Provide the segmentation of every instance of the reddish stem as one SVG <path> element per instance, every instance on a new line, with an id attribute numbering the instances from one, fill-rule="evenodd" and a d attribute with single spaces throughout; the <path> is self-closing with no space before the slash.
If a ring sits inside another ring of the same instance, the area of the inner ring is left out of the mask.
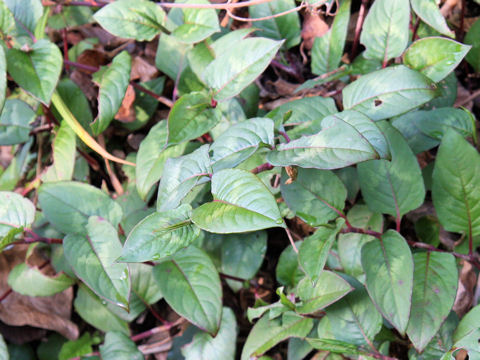
<path id="1" fill-rule="evenodd" d="M 62 31 L 63 45 L 64 59 L 65 63 L 65 67 L 66 71 L 68 71 L 70 70 L 70 66 L 67 62 L 69 61 L 68 49 L 67 34 L 67 30 L 65 27 Z"/>
<path id="2" fill-rule="evenodd" d="M 365 18 L 365 13 L 368 0 L 362 0 L 356 25 L 355 30 L 354 42 L 353 43 L 351 53 L 350 60 L 354 61 L 353 60 L 356 56 L 357 55 L 361 32 Z"/>
<path id="3" fill-rule="evenodd" d="M 251 170 L 251 173 L 256 174 L 260 173 L 261 172 L 270 170 L 274 168 L 274 166 L 268 163 L 264 163 Z"/>
<path id="4" fill-rule="evenodd" d="M 289 143 L 291 140 L 288 135 L 285 131 L 278 131 L 279 134 L 283 136 L 286 142 Z"/>
<path id="5" fill-rule="evenodd" d="M 79 63 L 77 62 L 69 61 L 68 59 L 64 59 L 64 63 L 67 67 L 67 65 L 73 66 L 80 69 L 90 72 L 96 72 L 100 70 L 100 68 L 93 66 L 88 65 Z"/>
<path id="6" fill-rule="evenodd" d="M 10 287 L 8 290 L 3 293 L 0 297 L 0 303 L 4 301 L 3 300 L 9 296 L 13 291 Z"/>

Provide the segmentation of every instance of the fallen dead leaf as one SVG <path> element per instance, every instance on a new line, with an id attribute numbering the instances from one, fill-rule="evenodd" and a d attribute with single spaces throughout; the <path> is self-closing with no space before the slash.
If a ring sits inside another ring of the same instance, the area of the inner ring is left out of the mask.
<path id="1" fill-rule="evenodd" d="M 140 79 L 141 82 L 145 82 L 150 80 L 156 77 L 158 73 L 158 71 L 156 67 L 152 65 L 141 57 L 137 56 L 133 58 L 132 65 L 132 69 L 130 77 L 130 80 L 135 80 Z"/>
<path id="2" fill-rule="evenodd" d="M 132 85 L 128 85 L 126 92 L 119 110 L 115 116 L 116 120 L 126 123 L 132 122 L 136 120 L 136 115 L 135 110 L 133 106 L 135 99 L 135 91 Z"/>
<path id="3" fill-rule="evenodd" d="M 472 306 L 474 295 L 474 291 L 476 284 L 477 280 L 475 272 L 473 267 L 468 261 L 462 260 L 463 265 L 459 275 L 458 288 L 456 297 L 453 309 L 457 314 L 460 318 L 464 316 Z"/>
<path id="4" fill-rule="evenodd" d="M 55 331 L 69 339 L 73 340 L 78 338 L 79 332 L 77 325 L 70 321 L 72 307 L 73 293 L 72 287 L 60 293 L 47 297 L 32 297 L 26 296 L 13 292 L 0 303 L 0 320 L 8 325 L 15 326 L 30 326 Z M 14 266 L 24 261 L 28 246 L 26 245 L 18 245 L 10 249 L 5 251 L 0 254 L 0 294 L 4 294 L 9 288 L 7 281 L 8 275 Z M 39 254 L 34 253 L 28 261 L 38 264 L 44 260 Z"/>
<path id="5" fill-rule="evenodd" d="M 320 15 L 313 12 L 306 11 L 305 13 L 303 27 L 301 32 L 301 36 L 304 42 L 304 47 L 309 51 L 313 46 L 314 41 L 316 37 L 321 37 L 327 33 L 329 29 L 328 24 L 324 21 Z"/>

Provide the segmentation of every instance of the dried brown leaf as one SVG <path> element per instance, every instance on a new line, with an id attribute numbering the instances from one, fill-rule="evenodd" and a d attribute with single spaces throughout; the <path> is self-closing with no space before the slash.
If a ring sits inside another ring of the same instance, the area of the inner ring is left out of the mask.
<path id="1" fill-rule="evenodd" d="M 463 260 L 462 263 L 463 263 L 462 268 L 459 275 L 458 288 L 456 297 L 453 309 L 457 314 L 460 318 L 464 316 L 472 306 L 474 295 L 474 291 L 477 279 L 473 266 L 467 261 Z"/>
<path id="2" fill-rule="evenodd" d="M 320 15 L 312 12 L 307 11 L 305 14 L 304 19 L 303 27 L 301 32 L 301 36 L 304 42 L 304 46 L 308 51 L 312 48 L 314 41 L 316 37 L 320 37 L 327 33 L 329 29 L 328 24 L 324 21 Z"/>
<path id="3" fill-rule="evenodd" d="M 116 120 L 126 123 L 132 122 L 136 120 L 135 110 L 133 106 L 135 99 L 135 92 L 132 85 L 128 85 L 126 92 L 119 110 L 115 116 Z"/>

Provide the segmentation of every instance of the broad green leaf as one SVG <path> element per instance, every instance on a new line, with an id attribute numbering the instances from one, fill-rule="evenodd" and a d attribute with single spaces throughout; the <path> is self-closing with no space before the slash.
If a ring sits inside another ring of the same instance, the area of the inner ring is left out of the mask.
<path id="1" fill-rule="evenodd" d="M 123 51 L 115 57 L 109 67 L 102 73 L 100 78 L 96 78 L 94 74 L 94 80 L 99 84 L 98 107 L 98 116 L 91 125 L 94 134 L 97 135 L 103 132 L 108 126 L 118 111 L 121 105 L 127 89 L 130 80 L 131 62 L 131 57 L 127 51 Z"/>
<path id="2" fill-rule="evenodd" d="M 409 323 L 406 331 L 416 350 L 420 352 L 425 348 L 440 328 L 443 322 L 447 317 L 454 303 L 457 291 L 458 273 L 456 263 L 454 258 L 451 254 L 435 252 L 414 253 L 414 274 L 413 285 L 412 304 Z"/>
<path id="3" fill-rule="evenodd" d="M 283 198 L 288 207 L 298 216 L 307 223 L 314 227 L 325 224 L 339 216 L 345 205 L 345 201 L 347 194 L 345 187 L 339 178 L 333 172 L 325 170 L 309 169 L 298 168 L 297 178 L 289 184 L 285 184 L 289 176 L 283 172 L 280 186 Z"/>
<path id="4" fill-rule="evenodd" d="M 215 336 L 219 329 L 222 313 L 222 291 L 219 277 L 214 265 L 206 253 L 199 249 L 193 246 L 189 247 L 178 252 L 171 259 L 156 265 L 154 270 L 154 274 L 166 301 L 176 312 L 203 330 Z"/>
<path id="5" fill-rule="evenodd" d="M 136 179 L 137 189 L 141 198 L 145 199 L 151 187 L 161 178 L 166 160 L 171 157 L 175 157 L 180 155 L 184 152 L 186 143 L 185 144 L 167 147 L 167 139 L 168 133 L 166 121 L 161 121 L 151 128 L 147 136 L 141 143 L 137 154 Z"/>
<path id="6" fill-rule="evenodd" d="M 294 288 L 297 284 L 304 276 L 304 272 L 300 269 L 298 259 L 298 255 L 293 248 L 291 244 L 283 250 L 278 259 L 278 262 L 276 268 L 276 278 L 279 283 L 290 288 Z M 295 243 L 297 249 L 300 247 L 301 243 L 300 241 Z"/>
<path id="7" fill-rule="evenodd" d="M 465 44 L 471 45 L 472 47 L 466 56 L 466 59 L 472 66 L 476 71 L 476 72 L 480 72 L 480 20 L 477 19 L 470 28 L 467 33 L 464 39 Z"/>
<path id="8" fill-rule="evenodd" d="M 365 201 L 371 210 L 388 214 L 399 217 L 406 213 L 419 207 L 423 202 L 425 195 L 425 191 L 422 174 L 416 158 L 403 137 L 397 130 L 384 121 L 381 125 L 385 135 L 389 143 L 390 151 L 392 155 L 392 161 L 382 160 L 375 160 L 358 165 L 357 167 L 361 190 Z"/>
<path id="9" fill-rule="evenodd" d="M 480 155 L 462 136 L 453 130 L 449 130 L 444 136 L 438 151 L 433 172 L 433 186 L 432 191 L 433 201 L 437 215 L 445 230 L 454 232 L 465 233 L 470 237 L 480 234 L 480 190 L 478 186 L 480 179 Z"/>
<path id="10" fill-rule="evenodd" d="M 292 337 L 305 337 L 310 331 L 313 326 L 313 320 L 311 319 L 300 316 L 291 312 L 284 313 L 282 317 L 271 320 L 266 316 L 262 317 L 254 326 L 250 332 L 244 346 L 241 357 L 241 360 L 248 360 L 254 357 L 258 357 L 280 342 Z"/>
<path id="11" fill-rule="evenodd" d="M 255 22 L 255 28 L 259 28 L 258 35 L 275 40 L 285 40 L 284 48 L 288 49 L 299 44 L 301 39 L 300 36 L 300 20 L 297 12 L 293 12 L 285 15 Z M 296 5 L 294 0 L 278 0 L 276 1 L 262 3 L 249 7 L 249 14 L 250 18 L 258 18 L 271 17 L 276 14 L 284 12 L 293 9 Z"/>
<path id="12" fill-rule="evenodd" d="M 34 32 L 38 21 L 41 17 L 43 13 L 43 9 L 42 4 L 40 0 L 24 0 L 20 1 L 14 0 L 4 0 L 7 7 L 8 7 L 18 23 L 17 28 L 18 35 L 28 35 L 24 28 L 27 28 L 30 32 Z"/>
<path id="13" fill-rule="evenodd" d="M 190 44 L 183 43 L 173 36 L 165 34 L 161 34 L 158 45 L 155 60 L 156 67 L 172 79 L 178 78 L 188 64 L 186 54 L 192 47 Z"/>
<path id="14" fill-rule="evenodd" d="M 144 356 L 139 350 L 133 341 L 125 334 L 121 332 L 107 332 L 104 344 L 100 346 L 100 354 L 103 360 L 143 360 Z"/>
<path id="15" fill-rule="evenodd" d="M 31 201 L 14 192 L 0 191 L 0 237 L 4 237 L 13 229 L 15 229 L 29 226 L 34 221 L 35 211 L 35 207 Z"/>
<path id="16" fill-rule="evenodd" d="M 91 113 L 90 105 L 84 93 L 72 80 L 68 79 L 60 80 L 56 89 L 60 96 L 68 107 L 72 113 L 85 130 L 90 131 L 90 125 L 93 120 L 92 111 Z M 56 118 L 61 119 L 62 117 L 55 108 L 51 108 Z"/>
<path id="17" fill-rule="evenodd" d="M 353 233 L 348 233 L 344 234 L 339 234 L 337 245 L 340 262 L 346 274 L 360 279 L 363 277 L 364 271 L 361 262 L 361 249 L 364 244 L 375 239 L 373 236 Z M 347 214 L 347 218 L 350 224 L 355 227 L 379 232 L 383 232 L 383 218 L 381 214 L 373 212 L 365 205 L 357 204 L 349 210 Z"/>
<path id="18" fill-rule="evenodd" d="M 285 226 L 276 202 L 273 196 L 260 179 L 248 171 L 236 169 L 227 169 L 215 173 L 212 177 L 212 193 L 215 201 L 206 203 L 197 208 L 193 211 L 192 218 L 193 222 L 202 229 L 210 232 L 219 233 L 234 233 L 252 231 L 273 227 L 283 227 Z"/>
<path id="19" fill-rule="evenodd" d="M 380 331 L 382 324 L 382 317 L 371 301 L 366 291 L 361 284 L 355 285 L 356 289 L 326 309 L 327 316 L 331 324 L 331 329 L 335 339 L 356 345 L 366 345 L 373 340 L 376 334 Z"/>
<path id="20" fill-rule="evenodd" d="M 330 115 L 321 121 L 322 130 L 316 134 L 308 136 L 303 136 L 296 140 L 278 145 L 276 150 L 269 152 L 267 158 L 268 162 L 276 166 L 284 166 L 295 165 L 305 168 L 314 168 L 327 170 L 340 168 L 361 162 L 387 156 L 387 149 L 385 139 L 377 127 L 370 119 L 358 112 L 351 111 Z M 348 138 L 348 143 L 344 140 Z"/>
<path id="21" fill-rule="evenodd" d="M 361 34 L 360 41 L 366 48 L 364 55 L 366 59 L 376 59 L 381 61 L 385 64 L 391 59 L 400 56 L 408 45 L 410 12 L 409 0 L 376 0 L 369 10 L 364 22 Z"/>
<path id="22" fill-rule="evenodd" d="M 312 62 L 311 66 L 313 74 L 322 75 L 337 69 L 341 61 L 345 44 L 350 16 L 351 0 L 343 0 L 337 10 L 333 23 L 327 33 L 320 37 L 316 37 L 312 49 Z"/>
<path id="23" fill-rule="evenodd" d="M 425 103 L 437 96 L 438 92 L 437 88 L 433 81 L 424 75 L 403 65 L 398 65 L 375 71 L 361 77 L 343 89 L 343 99 L 345 109 L 351 109 L 360 111 L 375 121 L 389 118 L 404 113 Z"/>
<path id="24" fill-rule="evenodd" d="M 5 50 L 3 46 L 1 46 L 0 49 L 0 111 L 1 113 L 4 106 L 6 94 L 7 82 L 7 62 L 6 57 Z M 2 17 L 2 5 L 0 5 L 0 21 L 3 20 Z M 0 32 L 2 28 L 2 23 L 0 23 Z"/>
<path id="25" fill-rule="evenodd" d="M 348 342 L 331 339 L 327 339 L 323 338 L 319 339 L 313 338 L 307 338 L 308 343 L 316 349 L 327 351 L 332 353 L 336 353 L 344 355 L 359 355 L 362 353 L 357 346 L 353 345 Z"/>
<path id="26" fill-rule="evenodd" d="M 210 147 L 209 154 L 210 152 L 212 167 L 214 172 L 227 168 L 231 168 L 236 166 L 249 157 L 261 146 L 268 146 L 273 147 L 274 143 L 274 125 L 273 121 L 267 118 L 255 118 L 240 122 L 231 126 L 216 139 Z"/>
<path id="27" fill-rule="evenodd" d="M 81 337 L 75 340 L 65 341 L 61 346 L 60 350 L 58 354 L 58 360 L 69 360 L 76 357 L 81 358 L 83 354 L 84 356 L 93 352 L 93 345 L 95 345 L 95 338 L 91 337 L 90 333 L 85 332 Z"/>
<path id="28" fill-rule="evenodd" d="M 288 131 L 288 135 L 293 138 L 296 138 L 301 135 L 312 135 L 321 130 L 320 120 L 327 116 L 338 112 L 333 98 L 326 98 L 319 96 L 315 96 L 313 97 L 306 97 L 285 103 L 276 108 L 267 114 L 267 117 L 272 118 L 277 126 L 282 123 L 286 114 L 291 111 L 291 114 L 283 125 L 287 128 L 294 126 L 291 130 Z"/>
<path id="29" fill-rule="evenodd" d="M 174 254 L 181 249 L 188 246 L 199 236 L 200 230 L 191 222 L 190 217 L 192 209 L 190 205 L 185 204 L 175 209 L 154 213 L 148 216 L 136 225 L 130 233 L 124 245 L 121 258 L 118 260 L 124 262 L 143 262 L 153 260 L 158 260 Z"/>
<path id="30" fill-rule="evenodd" d="M 81 284 L 78 289 L 74 304 L 75 311 L 80 315 L 82 319 L 94 327 L 104 332 L 113 331 L 118 331 L 128 335 L 130 331 L 129 332 L 128 324 L 110 311 L 108 309 L 105 301 L 101 301 L 98 297 L 85 286 Z"/>
<path id="31" fill-rule="evenodd" d="M 183 24 L 174 29 L 171 35 L 175 37 L 179 40 L 186 43 L 197 43 L 207 38 L 214 33 L 220 31 L 217 13 L 214 9 L 208 9 L 190 8 L 182 8 L 183 18 Z M 209 2 L 205 0 L 184 0 L 186 1 L 179 1 L 184 4 L 209 4 Z"/>
<path id="32" fill-rule="evenodd" d="M 12 269 L 8 277 L 8 285 L 16 292 L 28 296 L 50 296 L 63 291 L 73 285 L 75 281 L 63 273 L 58 274 L 54 277 L 50 277 L 44 274 L 36 268 L 31 268 L 25 263 L 21 263 Z"/>
<path id="33" fill-rule="evenodd" d="M 0 5 L 0 37 L 3 41 L 4 40 L 6 39 L 8 35 L 14 35 L 15 27 L 15 21 L 14 17 L 12 13 L 5 2 L 1 0 Z M 2 49 L 4 50 L 3 46 Z"/>
<path id="34" fill-rule="evenodd" d="M 415 41 L 407 50 L 404 55 L 404 64 L 413 69 L 418 71 L 427 76 L 435 82 L 439 82 L 455 69 L 472 47 L 449 39 L 441 37 L 429 37 Z"/>
<path id="35" fill-rule="evenodd" d="M 131 263 L 129 265 L 132 287 L 132 297 L 136 297 L 140 298 L 142 302 L 150 305 L 155 303 L 160 300 L 163 296 L 159 287 L 154 277 L 153 271 L 154 267 L 153 266 L 140 263 Z"/>
<path id="36" fill-rule="evenodd" d="M 180 143 L 197 138 L 212 129 L 220 121 L 219 110 L 212 107 L 210 98 L 205 93 L 193 92 L 183 96 L 177 100 L 172 108 L 168 117 L 168 144 L 175 144 Z"/>
<path id="37" fill-rule="evenodd" d="M 33 138 L 30 138 L 29 141 L 21 146 L 21 147 L 17 152 L 7 168 L 4 171 L 0 170 L 0 190 L 10 191 L 15 189 L 19 181 L 24 174 L 27 170 L 27 166 L 28 162 L 32 159 L 32 155 L 30 152 L 33 142 Z"/>
<path id="38" fill-rule="evenodd" d="M 296 294 L 300 299 L 302 303 L 297 306 L 296 311 L 301 314 L 308 314 L 313 313 L 326 307 L 337 301 L 353 290 L 349 283 L 341 277 L 330 271 L 324 271 L 318 276 L 318 280 L 314 283 L 307 277 L 300 281 L 296 289 Z"/>
<path id="39" fill-rule="evenodd" d="M 73 176 L 76 152 L 76 135 L 72 128 L 67 123 L 63 121 L 57 132 L 53 145 L 53 163 L 42 178 L 43 182 L 48 182 L 66 180 L 71 180 Z"/>
<path id="40" fill-rule="evenodd" d="M 321 276 L 331 248 L 338 232 L 339 232 L 344 223 L 343 219 L 339 219 L 337 222 L 336 227 L 328 226 L 324 226 L 318 227 L 314 234 L 304 239 L 299 249 L 298 258 L 299 263 L 312 282 L 315 283 L 319 280 L 319 276 Z"/>
<path id="41" fill-rule="evenodd" d="M 259 76 L 267 67 L 283 43 L 283 41 L 276 41 L 264 38 L 249 38 L 239 41 L 236 46 L 219 55 L 216 59 L 209 64 L 204 73 L 204 78 L 206 82 L 215 92 L 214 98 L 218 101 L 224 100 L 233 97 L 239 93 Z"/>
<path id="42" fill-rule="evenodd" d="M 421 20 L 437 31 L 442 34 L 453 38 L 453 32 L 449 28 L 444 17 L 441 12 L 437 4 L 436 0 L 410 0 L 411 2 L 412 9 Z"/>
<path id="43" fill-rule="evenodd" d="M 54 14 L 48 15 L 48 27 L 59 30 L 66 28 L 70 28 L 87 24 L 94 21 L 92 17 L 93 13 L 90 7 L 86 6 L 66 6 L 68 7 L 63 7 L 61 13 Z M 70 59 L 72 61 L 76 61 L 71 58 Z"/>
<path id="44" fill-rule="evenodd" d="M 146 0 L 137 0 L 133 3 L 128 0 L 118 0 L 107 5 L 95 13 L 94 18 L 99 24 L 109 32 L 116 36 L 124 38 L 131 38 L 140 41 L 150 41 L 164 29 L 166 15 L 164 11 L 156 4 Z"/>
<path id="45" fill-rule="evenodd" d="M 44 39 L 35 42 L 29 51 L 24 51 L 13 48 L 7 50 L 7 61 L 8 71 L 17 84 L 27 92 L 47 106 L 48 106 L 60 76 L 62 68 L 63 60 L 60 50 L 54 43 Z"/>
<path id="46" fill-rule="evenodd" d="M 218 334 L 213 338 L 208 333 L 200 332 L 194 335 L 192 342 L 183 347 L 182 348 L 182 353 L 186 360 L 235 360 L 235 355 L 236 341 L 238 330 L 235 315 L 230 308 L 224 307 L 222 313 L 222 317 Z"/>
<path id="47" fill-rule="evenodd" d="M 87 184 L 71 181 L 63 181 L 59 182 L 46 183 L 40 186 L 38 193 L 39 199 L 39 204 L 45 216 L 54 227 L 66 234 L 86 234 L 85 228 L 90 216 L 98 216 L 104 218 L 116 228 L 122 217 L 122 212 L 121 207 L 117 204 L 105 193 L 97 188 Z"/>
<path id="48" fill-rule="evenodd" d="M 128 309 L 131 284 L 129 272 L 127 264 L 116 263 L 116 259 L 121 255 L 122 247 L 115 228 L 103 218 L 96 216 L 91 216 L 88 220 L 88 224 L 86 225 L 87 235 L 68 234 L 64 239 L 63 244 L 65 256 L 77 276 L 92 290 L 98 295 L 108 301 Z"/>
<path id="49" fill-rule="evenodd" d="M 388 321 L 402 334 L 404 334 L 408 323 L 410 313 L 413 282 L 413 259 L 409 246 L 403 237 L 398 233 L 390 229 L 379 239 L 374 240 L 367 243 L 363 246 L 361 254 L 362 263 L 366 276 L 366 287 L 369 294 L 379 310 Z"/>
<path id="50" fill-rule="evenodd" d="M 469 136 L 476 140 L 475 125 L 475 118 L 467 109 L 456 109 L 452 107 L 446 107 L 427 111 L 423 110 L 409 112 L 393 119 L 392 125 L 400 131 L 407 141 L 413 152 L 417 154 L 430 149 L 438 145 L 443 136 L 449 129 L 453 129 L 465 137 Z"/>
<path id="51" fill-rule="evenodd" d="M 242 279 L 249 280 L 253 278 L 262 264 L 267 250 L 267 233 L 263 231 L 253 233 L 224 235 L 222 238 L 221 257 L 221 271 L 225 274 L 234 276 Z M 227 283 L 236 291 L 243 285 L 237 281 L 227 279 Z"/>
<path id="52" fill-rule="evenodd" d="M 209 175 L 212 171 L 210 166 L 209 149 L 209 145 L 204 145 L 190 154 L 182 156 L 178 158 L 171 158 L 167 159 L 165 166 L 168 170 L 162 177 L 159 185 L 157 201 L 157 210 L 160 211 L 172 210 L 179 206 L 182 201 L 195 186 L 203 183 L 207 180 Z"/>
<path id="53" fill-rule="evenodd" d="M 28 141 L 31 129 L 30 125 L 35 119 L 36 114 L 25 102 L 15 99 L 10 99 L 6 101 L 0 117 L 0 145 L 12 145 Z"/>
<path id="54" fill-rule="evenodd" d="M 480 358 L 480 348 L 478 347 L 480 336 L 480 305 L 477 305 L 468 312 L 461 320 L 453 334 L 454 347 L 463 348 L 468 350 L 470 360 L 471 359 L 476 359 Z"/>

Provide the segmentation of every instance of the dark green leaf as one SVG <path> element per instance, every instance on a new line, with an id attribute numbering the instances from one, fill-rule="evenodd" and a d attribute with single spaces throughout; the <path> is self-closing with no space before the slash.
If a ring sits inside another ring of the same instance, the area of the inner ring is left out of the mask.
<path id="1" fill-rule="evenodd" d="M 438 6 L 436 0 L 411 0 L 411 5 L 413 10 L 420 19 L 440 33 L 447 36 L 451 37 L 455 34 L 448 28 L 446 21 L 444 17 L 440 11 Z"/>
<path id="2" fill-rule="evenodd" d="M 183 18 L 183 23 L 172 32 L 172 35 L 182 42 L 189 43 L 194 43 L 199 42 L 207 38 L 214 33 L 220 31 L 219 23 L 217 14 L 214 9 L 182 8 Z M 209 2 L 205 0 L 186 0 L 181 2 L 184 4 L 209 4 Z"/>
<path id="3" fill-rule="evenodd" d="M 296 253 L 291 245 L 288 245 L 282 252 L 279 257 L 278 262 L 276 268 L 276 278 L 278 282 L 282 285 L 288 286 L 290 288 L 294 288 L 297 284 L 304 276 L 304 272 L 300 269 L 298 259 L 298 254 Z M 296 242 L 296 248 L 300 247 L 301 242 Z"/>
<path id="4" fill-rule="evenodd" d="M 39 204 L 48 221 L 59 230 L 66 234 L 73 233 L 86 233 L 85 228 L 90 216 L 98 216 L 104 218 L 116 228 L 122 217 L 122 208 L 117 204 L 104 192 L 90 185 L 82 183 L 70 181 L 62 181 L 43 184 L 38 190 Z"/>
<path id="5" fill-rule="evenodd" d="M 470 28 L 467 33 L 464 40 L 465 44 L 473 45 L 472 47 L 468 54 L 467 53 L 466 59 L 472 66 L 476 71 L 476 72 L 480 72 L 480 20 L 477 19 L 474 23 Z"/>
<path id="6" fill-rule="evenodd" d="M 376 121 L 392 117 L 406 112 L 427 102 L 437 96 L 438 91 L 436 86 L 429 78 L 422 74 L 403 65 L 399 65 L 379 70 L 368 74 L 361 77 L 357 80 L 345 87 L 343 91 L 343 99 L 345 109 L 352 109 L 360 111 L 372 119 Z"/>
<path id="7" fill-rule="evenodd" d="M 5 50 L 2 45 L 1 47 L 0 45 L 0 111 L 1 113 L 4 106 L 6 94 L 7 82 L 7 62 L 6 57 Z M 2 5 L 0 5 L 0 21 L 5 19 L 2 19 Z M 3 27 L 1 21 L 0 23 L 0 32 L 2 28 Z"/>
<path id="8" fill-rule="evenodd" d="M 358 347 L 347 342 L 337 340 L 329 339 L 321 339 L 307 338 L 308 343 L 312 345 L 316 349 L 327 351 L 334 353 L 353 355 L 359 355 L 362 353 L 358 349 Z"/>
<path id="9" fill-rule="evenodd" d="M 480 234 L 480 190 L 478 186 L 480 179 L 480 155 L 460 134 L 450 129 L 444 136 L 437 154 L 433 176 L 433 185 L 432 192 L 433 200 L 436 212 L 441 223 L 446 230 L 461 233 L 465 233 L 470 237 Z"/>
<path id="10" fill-rule="evenodd" d="M 379 310 L 388 321 L 403 335 L 407 327 L 410 313 L 413 282 L 413 259 L 409 246 L 403 237 L 398 233 L 390 229 L 379 239 L 374 240 L 367 243 L 363 246 L 361 254 L 362 263 L 366 276 L 366 286 L 369 294 Z"/>
<path id="11" fill-rule="evenodd" d="M 214 265 L 206 253 L 193 246 L 189 247 L 176 253 L 171 259 L 161 263 L 155 267 L 154 274 L 166 301 L 176 312 L 197 326 L 215 336 L 219 329 L 222 311 L 222 291 L 219 277 Z"/>
<path id="12" fill-rule="evenodd" d="M 23 101 L 15 99 L 10 99 L 6 101 L 0 117 L 0 145 L 12 145 L 28 141 L 31 129 L 30 124 L 35 120 L 35 114 L 31 108 Z"/>
<path id="13" fill-rule="evenodd" d="M 135 226 L 129 235 L 124 245 L 121 258 L 118 260 L 125 262 L 143 262 L 153 260 L 158 260 L 174 254 L 179 250 L 189 245 L 199 236 L 200 230 L 191 222 L 190 218 L 192 207 L 185 204 L 175 209 L 154 213 L 148 216 Z"/>
<path id="14" fill-rule="evenodd" d="M 103 360 L 143 360 L 144 358 L 143 354 L 140 352 L 135 344 L 128 336 L 123 333 L 119 332 L 108 332 L 105 337 L 105 342 L 100 348 L 100 354 Z"/>
<path id="15" fill-rule="evenodd" d="M 18 85 L 44 104 L 48 106 L 57 83 L 62 69 L 63 59 L 60 51 L 56 45 L 47 40 L 42 39 L 35 42 L 29 51 L 24 51 L 13 48 L 7 51 L 7 63 L 9 73 Z"/>
<path id="16" fill-rule="evenodd" d="M 86 332 L 78 339 L 65 342 L 62 347 L 58 355 L 58 360 L 69 360 L 76 357 L 81 357 L 82 355 L 86 355 L 92 353 L 93 351 L 92 345 L 94 345 L 95 341 L 90 335 L 90 333 Z"/>
<path id="17" fill-rule="evenodd" d="M 103 218 L 96 216 L 91 216 L 88 220 L 88 224 L 86 225 L 87 235 L 67 235 L 64 239 L 63 244 L 65 256 L 77 276 L 99 296 L 112 303 L 128 309 L 131 284 L 129 272 L 127 264 L 117 263 L 115 262 L 121 254 L 122 250 L 121 243 L 118 238 L 116 229 Z"/>
<path id="18" fill-rule="evenodd" d="M 436 252 L 414 253 L 414 278 L 413 285 L 412 304 L 410 318 L 407 329 L 407 334 L 417 351 L 421 352 L 427 345 L 440 328 L 453 306 L 457 290 L 458 273 L 456 263 L 454 258 L 451 254 Z"/>
<path id="19" fill-rule="evenodd" d="M 166 15 L 159 5 L 145 0 L 136 0 L 134 4 L 128 0 L 118 0 L 107 5 L 95 13 L 94 18 L 101 26 L 114 35 L 124 38 L 131 38 L 139 41 L 152 40 L 155 36 L 159 34 L 164 27 Z"/>
<path id="20" fill-rule="evenodd" d="M 285 226 L 276 202 L 273 196 L 267 188 L 258 177 L 247 171 L 236 169 L 228 169 L 217 172 L 212 178 L 212 193 L 215 201 L 206 203 L 195 209 L 192 215 L 192 219 L 195 224 L 204 230 L 216 233 L 232 233 L 252 231 L 273 227 L 283 227 Z"/>

